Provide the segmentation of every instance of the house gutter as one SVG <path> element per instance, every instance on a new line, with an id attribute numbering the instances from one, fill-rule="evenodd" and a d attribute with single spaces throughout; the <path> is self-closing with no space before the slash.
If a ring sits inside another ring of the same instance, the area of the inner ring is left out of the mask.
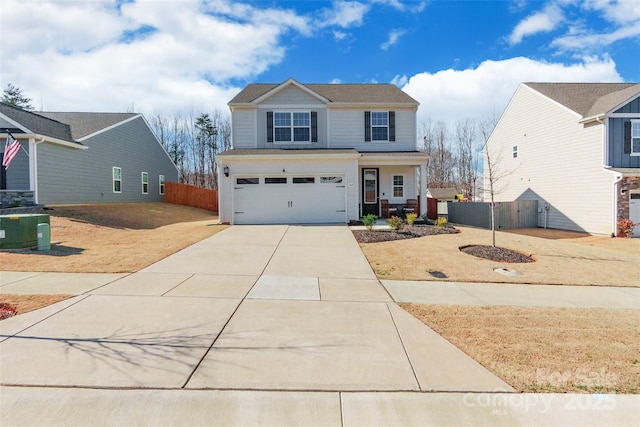
<path id="1" fill-rule="evenodd" d="M 604 170 L 611 173 L 615 174 L 615 179 L 612 186 L 613 192 L 613 205 L 612 226 L 612 230 L 611 237 L 616 237 L 617 231 L 617 210 L 618 200 L 617 185 L 621 182 L 623 178 L 623 174 L 616 172 L 612 171 L 605 167 Z"/>

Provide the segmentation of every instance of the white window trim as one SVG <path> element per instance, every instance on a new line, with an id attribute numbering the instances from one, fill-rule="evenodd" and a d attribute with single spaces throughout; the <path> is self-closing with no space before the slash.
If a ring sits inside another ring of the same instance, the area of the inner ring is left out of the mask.
<path id="1" fill-rule="evenodd" d="M 286 110 L 273 110 L 273 144 L 311 144 L 312 134 L 311 114 L 311 110 L 288 109 Z M 293 114 L 296 113 L 304 113 L 308 114 L 309 120 L 309 141 L 294 141 L 294 128 L 304 128 L 304 126 L 294 126 L 294 121 Z M 275 114 L 287 113 L 290 115 L 291 123 L 289 127 L 291 130 L 291 140 L 287 141 L 280 141 L 276 139 L 276 128 L 287 128 L 284 126 L 276 126 L 276 119 Z"/>
<path id="2" fill-rule="evenodd" d="M 147 172 L 141 172 L 141 188 L 142 194 L 148 194 L 149 184 L 149 176 Z M 146 185 L 146 192 L 145 190 L 145 183 Z M 146 184 L 145 181 L 145 175 L 146 177 Z"/>
<path id="3" fill-rule="evenodd" d="M 389 112 L 388 110 L 386 111 L 371 111 L 371 126 L 370 124 L 371 131 L 370 129 L 371 135 L 371 143 L 389 143 L 389 131 L 390 133 L 389 126 Z M 387 124 L 384 126 L 376 125 L 374 126 L 373 121 L 373 115 L 376 113 L 382 113 L 386 114 Z M 377 128 L 379 128 L 386 127 L 387 131 L 387 138 L 384 140 L 378 139 L 374 139 L 374 135 L 373 131 L 374 127 Z"/>
<path id="4" fill-rule="evenodd" d="M 391 188 L 391 196 L 395 199 L 404 199 L 405 195 L 404 196 L 405 190 L 404 192 L 405 186 L 405 176 L 401 174 L 393 174 L 391 180 L 392 187 Z M 402 196 L 395 196 L 395 191 L 394 191 L 396 187 L 400 187 L 402 190 Z M 396 185 L 395 182 L 395 177 L 402 177 L 402 185 Z"/>
<path id="5" fill-rule="evenodd" d="M 164 195 L 165 185 L 165 176 L 161 174 L 160 176 L 159 174 L 159 181 L 158 179 L 159 185 L 159 193 L 160 195 Z"/>
<path id="6" fill-rule="evenodd" d="M 640 156 L 640 151 L 634 151 L 634 139 L 640 140 L 640 136 L 638 137 L 634 137 L 633 132 L 633 127 L 635 123 L 638 126 L 640 126 L 640 120 L 631 120 L 631 151 L 630 155 L 633 156 Z"/>
<path id="7" fill-rule="evenodd" d="M 112 190 L 114 194 L 118 194 L 122 193 L 122 169 L 119 167 L 112 167 Z M 117 180 L 120 184 L 120 190 L 118 191 L 115 190 L 115 184 Z M 120 170 L 119 171 L 120 178 L 118 179 L 115 178 L 115 172 L 116 170 Z"/>

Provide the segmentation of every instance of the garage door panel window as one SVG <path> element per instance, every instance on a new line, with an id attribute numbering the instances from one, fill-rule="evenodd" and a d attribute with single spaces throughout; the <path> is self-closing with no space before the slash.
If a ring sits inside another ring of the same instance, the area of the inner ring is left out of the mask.
<path id="1" fill-rule="evenodd" d="M 343 182 L 343 178 L 341 177 L 321 177 L 321 183 L 341 183 Z"/>
<path id="2" fill-rule="evenodd" d="M 236 184 L 240 185 L 244 185 L 259 184 L 259 178 L 255 177 L 250 177 L 252 178 L 237 178 L 236 180 Z"/>
<path id="3" fill-rule="evenodd" d="M 315 182 L 315 178 L 313 177 L 294 177 L 293 180 L 293 184 L 314 184 Z"/>
<path id="4" fill-rule="evenodd" d="M 266 178 L 265 179 L 265 184 L 286 184 L 287 182 L 287 178 L 285 177 L 268 177 Z"/>

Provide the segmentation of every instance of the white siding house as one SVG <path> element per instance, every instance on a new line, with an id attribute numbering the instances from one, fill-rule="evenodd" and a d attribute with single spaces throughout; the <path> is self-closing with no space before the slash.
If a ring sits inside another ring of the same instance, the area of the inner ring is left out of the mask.
<path id="1" fill-rule="evenodd" d="M 637 99 L 640 93 L 640 85 L 628 84 L 578 84 L 526 83 L 519 86 L 488 141 L 487 152 L 494 166 L 494 176 L 502 177 L 494 184 L 495 201 L 537 200 L 539 215 L 538 226 L 600 234 L 616 233 L 616 221 L 626 214 L 618 210 L 620 200 L 630 196 L 622 192 L 621 181 L 636 182 L 640 173 L 639 156 L 634 159 L 627 155 L 634 163 L 621 172 L 620 166 L 607 162 L 609 147 L 613 145 L 622 147 L 624 143 L 622 135 L 618 138 L 608 138 L 613 121 L 623 117 L 617 111 Z M 490 190 L 487 160 L 485 155 L 485 194 Z M 623 114 L 627 120 L 640 116 L 637 111 Z"/>
<path id="2" fill-rule="evenodd" d="M 219 208 L 221 221 L 235 224 L 258 223 L 347 223 L 369 213 L 381 215 L 381 202 L 401 207 L 420 196 L 422 212 L 426 212 L 426 198 L 423 193 L 426 186 L 426 155 L 416 150 L 416 113 L 419 103 L 393 85 L 305 85 L 291 79 L 281 84 L 251 84 L 229 102 L 232 114 L 232 149 L 218 155 L 219 183 Z"/>

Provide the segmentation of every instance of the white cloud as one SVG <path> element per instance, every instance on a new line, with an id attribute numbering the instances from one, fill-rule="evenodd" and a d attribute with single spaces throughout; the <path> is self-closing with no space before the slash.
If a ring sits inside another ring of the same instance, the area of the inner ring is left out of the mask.
<path id="1" fill-rule="evenodd" d="M 239 89 L 228 83 L 234 79 L 250 79 L 283 60 L 285 49 L 281 44 L 281 37 L 291 30 L 304 34 L 308 31 L 308 19 L 283 9 L 268 9 L 258 10 L 246 5 L 224 1 L 204 3 L 194 0 L 177 2 L 155 1 L 140 1 L 124 3 L 119 7 L 114 0 L 98 2 L 82 2 L 3 0 L 1 23 L 3 50 L 2 81 L 14 83 L 38 106 L 50 110 L 122 111 L 133 103 L 137 110 L 148 113 L 160 109 L 175 109 L 176 105 L 197 108 L 227 108 L 226 103 Z M 139 37 L 128 37 L 142 27 L 155 29 Z M 24 22 L 29 22 L 29 29 L 24 28 Z"/>
<path id="2" fill-rule="evenodd" d="M 340 31 L 336 31 L 333 31 L 334 39 L 338 40 L 342 40 L 346 38 L 348 35 L 347 33 Z"/>
<path id="3" fill-rule="evenodd" d="M 389 35 L 387 41 L 381 44 L 380 47 L 382 50 L 386 50 L 391 46 L 395 45 L 399 40 L 406 32 L 406 30 L 400 29 L 395 29 L 391 31 L 390 30 Z"/>
<path id="4" fill-rule="evenodd" d="M 574 51 L 582 53 L 597 51 L 618 41 L 640 36 L 640 20 L 632 24 L 623 26 L 609 33 L 592 33 L 585 29 L 573 28 L 569 34 L 555 39 L 551 44 L 551 46 L 563 52 L 568 51 Z"/>
<path id="5" fill-rule="evenodd" d="M 337 1 L 332 4 L 332 7 L 323 9 L 319 14 L 320 18 L 317 24 L 320 27 L 336 26 L 342 28 L 347 28 L 362 25 L 365 14 L 370 10 L 370 6 L 356 1 Z"/>
<path id="6" fill-rule="evenodd" d="M 404 86 L 408 83 L 408 79 L 406 75 L 396 75 L 391 81 L 390 83 L 395 85 L 399 87 L 403 87 Z"/>
<path id="7" fill-rule="evenodd" d="M 587 58 L 576 64 L 548 63 L 520 57 L 499 61 L 486 60 L 476 68 L 463 70 L 448 69 L 432 73 L 422 73 L 410 77 L 403 90 L 421 103 L 418 113 L 419 123 L 429 121 L 444 121 L 453 128 L 455 121 L 467 118 L 483 119 L 489 116 L 500 116 L 520 83 L 533 81 L 544 82 L 618 82 L 623 80 L 616 70 L 616 65 L 611 58 Z"/>
<path id="8" fill-rule="evenodd" d="M 385 4 L 399 11 L 409 11 L 414 13 L 418 13 L 424 10 L 427 5 L 427 1 L 411 1 L 389 0 L 373 0 L 373 3 Z"/>
<path id="9" fill-rule="evenodd" d="M 552 4 L 545 7 L 542 11 L 534 13 L 518 23 L 508 38 L 509 44 L 514 45 L 519 44 L 524 38 L 538 33 L 551 31 L 557 27 L 562 22 L 564 18 L 562 10 L 555 5 Z"/>
<path id="10" fill-rule="evenodd" d="M 619 24 L 634 23 L 632 22 L 640 20 L 640 2 L 629 0 L 614 1 L 606 0 L 593 0 L 584 3 L 584 7 L 589 10 L 596 10 L 602 12 L 605 18 L 611 22 Z"/>

